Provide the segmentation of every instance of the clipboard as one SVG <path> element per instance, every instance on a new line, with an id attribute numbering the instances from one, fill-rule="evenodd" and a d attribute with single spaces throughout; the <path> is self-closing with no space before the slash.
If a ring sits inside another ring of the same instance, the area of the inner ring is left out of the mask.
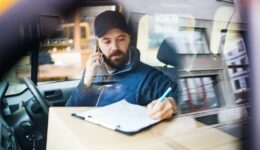
<path id="1" fill-rule="evenodd" d="M 107 106 L 101 107 L 83 112 L 73 113 L 72 116 L 76 117 L 81 119 L 101 126 L 119 132 L 129 135 L 133 135 L 154 125 L 160 122 L 160 120 L 156 120 L 148 118 L 146 107 L 129 103 L 125 100 L 122 100 L 118 102 Z"/>

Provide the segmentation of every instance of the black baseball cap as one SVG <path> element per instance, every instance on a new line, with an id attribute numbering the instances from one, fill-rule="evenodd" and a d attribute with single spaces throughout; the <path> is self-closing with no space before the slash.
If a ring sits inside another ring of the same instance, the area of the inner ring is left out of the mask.
<path id="1" fill-rule="evenodd" d="M 125 32 L 130 34 L 129 29 L 124 16 L 119 12 L 115 11 L 104 11 L 96 17 L 94 24 L 95 31 L 95 35 L 100 38 L 101 37 L 105 34 L 104 33 L 113 28 L 117 28 L 120 29 Z"/>

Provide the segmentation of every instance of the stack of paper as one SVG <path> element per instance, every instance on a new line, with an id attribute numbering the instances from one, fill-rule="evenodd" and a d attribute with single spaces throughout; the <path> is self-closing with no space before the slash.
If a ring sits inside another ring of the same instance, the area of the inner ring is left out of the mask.
<path id="1" fill-rule="evenodd" d="M 159 122 L 161 120 L 154 120 L 149 118 L 147 114 L 147 108 L 142 106 L 136 105 L 129 103 L 125 100 L 122 100 L 118 102 L 104 107 L 100 107 L 96 109 L 88 110 L 90 111 L 76 113 L 75 116 L 81 117 L 82 118 L 86 120 L 100 125 L 108 128 L 122 132 L 129 133 L 135 133 L 143 129 Z"/>

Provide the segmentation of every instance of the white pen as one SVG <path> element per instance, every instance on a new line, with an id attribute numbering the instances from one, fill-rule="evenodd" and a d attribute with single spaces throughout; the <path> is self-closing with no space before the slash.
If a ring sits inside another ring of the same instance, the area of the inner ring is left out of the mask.
<path id="1" fill-rule="evenodd" d="M 155 109 L 161 104 L 159 103 L 162 103 L 166 97 L 172 89 L 170 86 L 158 100 L 154 107 L 152 108 Z"/>

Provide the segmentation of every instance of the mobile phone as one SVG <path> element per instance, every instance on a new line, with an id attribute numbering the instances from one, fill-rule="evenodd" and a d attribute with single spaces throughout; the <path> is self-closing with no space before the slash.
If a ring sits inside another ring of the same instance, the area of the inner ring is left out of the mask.
<path id="1" fill-rule="evenodd" d="M 99 46 L 98 41 L 96 41 L 96 50 L 94 51 L 98 52 L 102 53 L 102 52 Z M 103 61 L 102 60 L 98 60 L 99 64 L 103 64 Z"/>
<path id="2" fill-rule="evenodd" d="M 96 41 L 96 52 L 101 52 L 102 53 L 99 47 L 98 41 Z"/>

